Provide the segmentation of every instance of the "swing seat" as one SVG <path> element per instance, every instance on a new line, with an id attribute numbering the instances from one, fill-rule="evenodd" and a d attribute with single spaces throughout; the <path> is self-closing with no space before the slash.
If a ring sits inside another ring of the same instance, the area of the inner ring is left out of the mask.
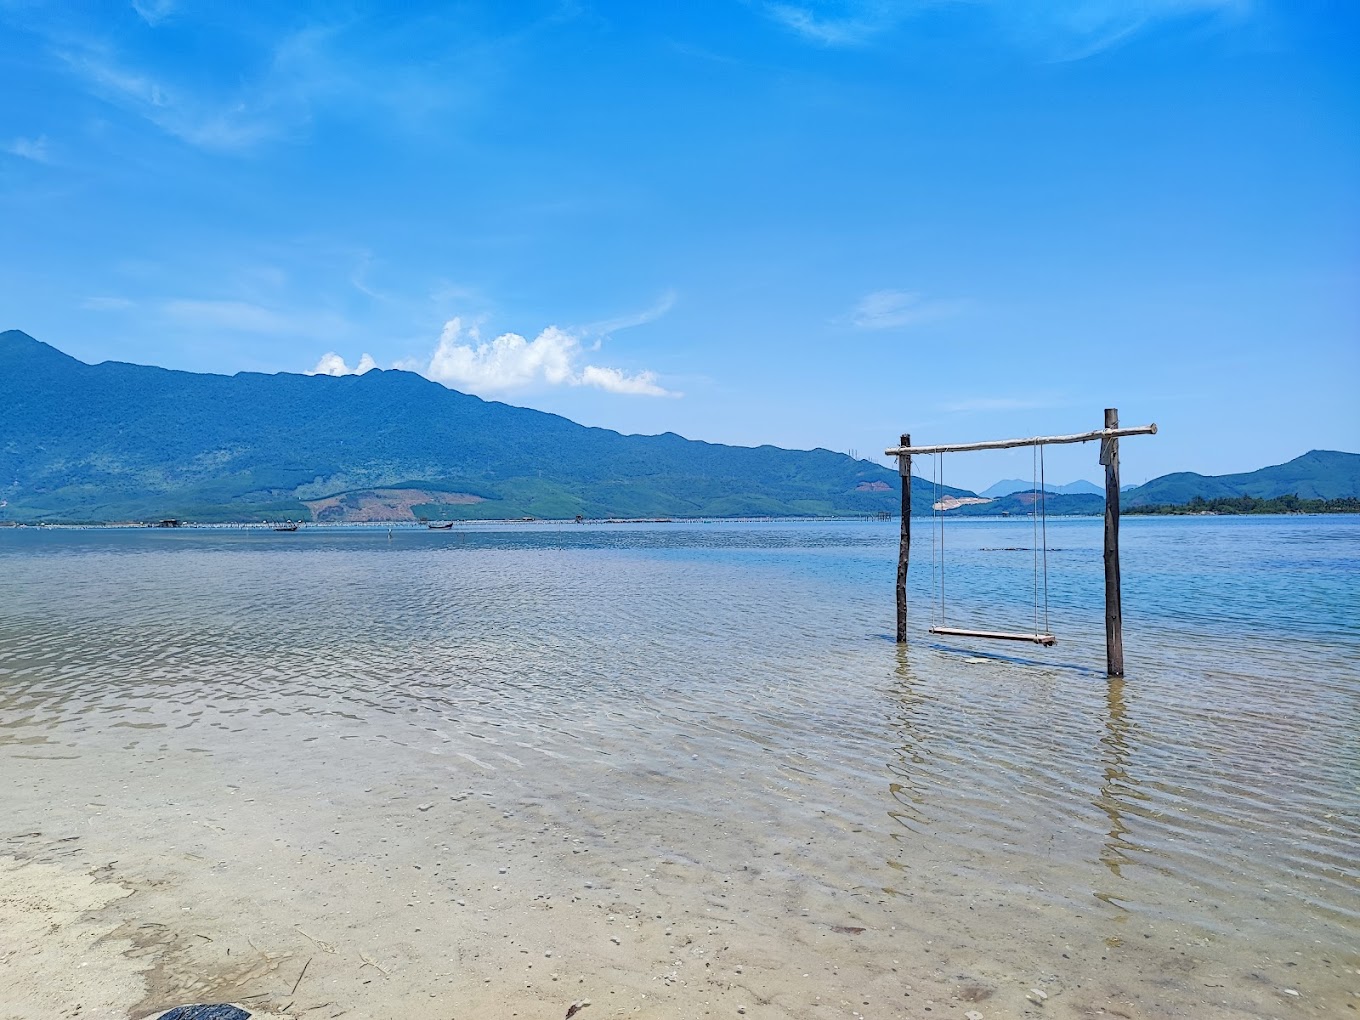
<path id="1" fill-rule="evenodd" d="M 1028 642 L 1050 647 L 1056 643 L 1055 635 L 1043 633 L 1023 633 L 988 631 L 937 626 L 930 626 L 929 633 L 942 635 Z"/>

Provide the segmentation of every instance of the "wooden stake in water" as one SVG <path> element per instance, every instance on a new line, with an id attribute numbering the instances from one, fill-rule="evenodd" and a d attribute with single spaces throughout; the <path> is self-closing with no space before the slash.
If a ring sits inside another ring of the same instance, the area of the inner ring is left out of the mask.
<path id="1" fill-rule="evenodd" d="M 901 511 L 900 540 L 896 584 L 896 642 L 901 644 L 907 641 L 907 613 L 906 586 L 910 547 L 911 489 L 911 454 L 898 454 L 898 462 L 901 485 Z M 910 434 L 901 434 L 900 441 L 902 447 L 910 447 Z"/>
<path id="2" fill-rule="evenodd" d="M 1120 489 L 1117 436 L 1102 440 L 1100 462 L 1105 466 L 1106 500 L 1104 527 L 1105 616 L 1107 647 L 1107 672 L 1110 677 L 1124 677 L 1124 661 L 1122 637 L 1122 612 L 1119 546 Z M 1108 407 L 1105 411 L 1105 430 L 1118 429 L 1118 410 Z"/>

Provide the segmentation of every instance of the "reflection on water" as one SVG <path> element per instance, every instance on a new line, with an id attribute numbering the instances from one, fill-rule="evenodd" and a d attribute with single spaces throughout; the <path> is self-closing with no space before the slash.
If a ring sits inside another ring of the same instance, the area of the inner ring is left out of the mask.
<path id="1" fill-rule="evenodd" d="M 936 644 L 925 635 L 929 572 L 912 577 L 915 641 L 902 649 L 890 642 L 896 528 L 874 524 L 703 525 L 375 530 L 0 533 L 0 751 L 70 759 L 179 748 L 215 753 L 269 733 L 281 785 L 312 741 L 345 762 L 348 746 L 381 744 L 396 769 L 466 769 L 519 787 L 547 812 L 590 797 L 594 825 L 627 829 L 694 859 L 744 855 L 710 824 L 715 817 L 759 822 L 786 867 L 858 890 L 890 890 L 904 923 L 931 924 L 922 881 L 942 897 L 1020 898 L 1081 926 L 1133 915 L 1263 947 L 1280 938 L 1351 947 L 1360 928 L 1357 800 L 1360 651 L 1360 520 L 1129 521 L 1124 537 L 1127 680 L 1104 678 L 1100 521 L 1050 522 L 1050 596 L 1057 647 L 1008 657 L 987 646 Z M 956 625 L 977 625 L 1028 599 L 1001 553 L 1025 525 L 975 521 L 951 533 L 951 610 Z"/>
<path id="2" fill-rule="evenodd" d="M 918 777 L 928 757 L 927 749 L 921 745 L 923 736 L 915 727 L 913 713 L 917 703 L 925 697 L 923 686 L 912 677 L 909 649 L 899 645 L 895 649 L 895 698 L 898 706 L 891 719 L 901 746 L 894 747 L 894 759 L 887 764 L 893 779 L 887 788 L 899 805 L 888 812 L 893 819 L 917 835 L 924 835 L 926 817 L 921 809 L 926 795 L 926 783 Z"/>
<path id="3" fill-rule="evenodd" d="M 1101 739 L 1104 777 L 1096 803 L 1109 819 L 1110 828 L 1100 854 L 1100 860 L 1117 878 L 1121 876 L 1120 866 L 1131 862 L 1131 854 L 1138 849 L 1125 838 L 1129 830 L 1124 820 L 1124 800 L 1138 796 L 1136 782 L 1128 772 L 1131 757 L 1130 730 L 1124 698 L 1124 678 L 1107 677 L 1107 700 L 1108 710 L 1104 735 Z"/>

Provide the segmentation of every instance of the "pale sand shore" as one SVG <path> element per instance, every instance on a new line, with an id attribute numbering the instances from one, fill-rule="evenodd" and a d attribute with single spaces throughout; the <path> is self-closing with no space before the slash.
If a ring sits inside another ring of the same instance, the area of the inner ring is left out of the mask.
<path id="1" fill-rule="evenodd" d="M 88 728 L 80 755 L 54 743 L 6 747 L 0 910 L 5 978 L 0 1020 L 143 1018 L 187 1002 L 237 1002 L 261 1016 L 386 1018 L 563 1017 L 574 1002 L 590 1000 L 577 1017 L 923 1018 L 1100 1017 L 1335 1015 L 1348 1000 L 1349 963 L 1286 942 L 1246 957 L 1233 940 L 1120 914 L 1097 902 L 1080 915 L 1028 892 L 968 883 L 947 860 L 906 860 L 888 871 L 890 885 L 869 887 L 845 879 L 883 866 L 857 857 L 868 837 L 836 801 L 804 802 L 796 788 L 764 790 L 765 818 L 715 803 L 710 816 L 676 816 L 658 808 L 656 795 L 694 775 L 624 774 L 570 798 L 541 770 L 519 775 L 459 756 L 430 757 L 431 769 L 414 768 L 410 749 L 378 740 L 338 742 L 341 734 L 262 715 L 245 736 L 198 727 L 191 744 L 162 729 L 139 745 L 125 730 Z"/>
<path id="2" fill-rule="evenodd" d="M 342 775 L 316 756 L 293 720 L 253 721 L 249 740 L 199 731 L 192 747 L 126 746 L 128 730 L 86 730 L 79 755 L 56 745 L 7 747 L 4 769 L 16 781 L 4 795 L 5 894 L 0 897 L 0 930 L 16 935 L 8 949 L 2 1020 L 54 1017 L 141 1018 L 189 1002 L 238 1002 L 258 1015 L 440 1018 L 486 1016 L 563 1017 L 572 1004 L 589 999 L 584 1020 L 597 1016 L 753 1016 L 843 1015 L 907 995 L 950 997 L 949 983 L 923 974 L 906 982 L 880 891 L 845 890 L 806 879 L 795 845 L 752 846 L 756 826 L 739 818 L 703 820 L 711 835 L 683 829 L 696 819 L 661 819 L 678 830 L 653 829 L 650 810 L 634 814 L 638 828 L 618 828 L 621 812 L 591 805 L 591 795 L 549 801 L 524 782 L 461 757 L 432 759 L 438 774 L 411 775 L 384 741 L 346 743 Z M 447 790 L 450 771 L 474 785 Z"/>

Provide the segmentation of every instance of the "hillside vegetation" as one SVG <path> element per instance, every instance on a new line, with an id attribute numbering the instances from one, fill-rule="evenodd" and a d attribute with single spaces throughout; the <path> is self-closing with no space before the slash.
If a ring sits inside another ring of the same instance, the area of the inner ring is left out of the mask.
<path id="1" fill-rule="evenodd" d="M 853 515 L 895 511 L 899 504 L 899 478 L 892 469 L 830 451 L 735 447 L 688 440 L 674 434 L 631 436 L 583 426 L 562 417 L 469 396 L 405 371 L 377 371 L 346 377 L 243 373 L 227 377 L 110 362 L 89 366 L 16 330 L 0 334 L 0 496 L 9 504 L 0 514 L 12 520 L 103 521 L 176 517 L 199 521 L 315 519 L 381 519 L 388 503 L 391 518 L 464 519 L 677 516 Z M 930 487 L 918 479 L 915 503 L 928 514 Z"/>
<path id="2" fill-rule="evenodd" d="M 1188 472 L 1173 473 L 1156 478 L 1125 493 L 1121 503 L 1131 507 L 1162 504 L 1176 505 L 1188 503 L 1196 497 L 1206 500 L 1241 497 L 1269 500 L 1292 495 L 1304 499 L 1329 500 L 1360 496 L 1360 454 L 1321 450 L 1313 450 L 1288 462 L 1245 473 L 1211 476 Z"/>
<path id="3" fill-rule="evenodd" d="M 378 370 L 346 377 L 243 373 L 228 377 L 109 362 L 89 366 L 19 331 L 0 332 L 0 502 L 0 521 L 120 521 L 173 517 L 204 522 L 288 519 L 336 521 L 438 519 L 807 516 L 896 514 L 901 496 L 896 471 L 832 451 L 738 447 L 688 440 L 672 433 L 643 437 L 583 426 L 562 417 L 466 395 L 407 372 Z M 1123 492 L 1122 503 L 1128 509 L 1183 506 L 1194 500 L 1342 500 L 1360 497 L 1360 454 L 1315 450 L 1284 464 L 1235 475 L 1170 474 Z M 1035 493 L 1026 491 L 949 511 L 950 516 L 1031 513 Z M 1078 491 L 1047 496 L 1049 515 L 1101 513 L 1103 495 Z M 913 513 L 926 515 L 937 496 L 971 497 L 974 493 L 914 478 Z"/>

